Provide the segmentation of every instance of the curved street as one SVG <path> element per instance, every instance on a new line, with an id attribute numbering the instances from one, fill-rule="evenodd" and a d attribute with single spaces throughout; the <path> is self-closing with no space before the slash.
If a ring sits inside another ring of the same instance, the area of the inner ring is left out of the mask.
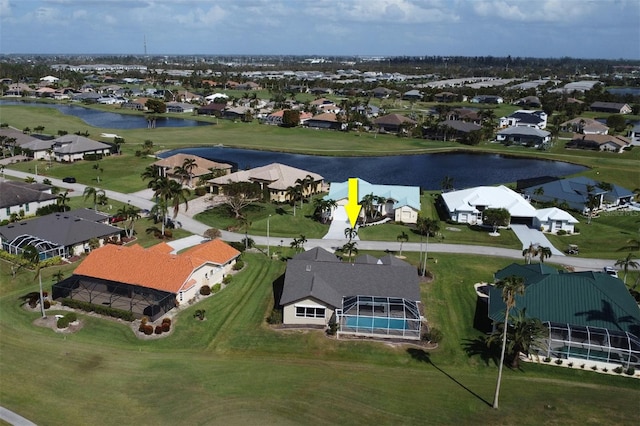
<path id="1" fill-rule="evenodd" d="M 469 254 L 483 256 L 493 256 L 523 260 L 522 250 L 510 249 L 486 246 L 434 243 L 429 243 L 428 252 L 431 258 L 433 253 L 450 253 Z M 577 271 L 584 270 L 601 270 L 605 266 L 611 266 L 613 262 L 611 259 L 600 259 L 566 256 L 550 257 L 547 262 L 569 267 Z M 143 195 L 145 191 L 127 194 L 109 190 L 105 190 L 106 196 L 111 199 L 130 204 L 139 208 L 150 210 L 155 203 Z M 186 213 L 182 208 L 175 220 L 181 223 L 182 228 L 194 234 L 202 235 L 210 227 L 196 220 L 191 215 L 203 210 L 190 209 Z M 358 245 L 359 250 L 395 251 L 399 250 L 399 243 L 384 241 L 365 241 L 359 240 Z M 308 239 L 305 247 L 321 247 L 332 251 L 346 243 L 346 238 L 337 238 L 333 239 Z M 250 235 L 257 245 L 275 247 L 282 245 L 288 247 L 294 239 L 271 236 L 268 242 L 267 237 Z M 77 183 L 71 184 L 62 182 L 62 180 L 47 176 L 54 186 L 72 190 L 71 196 L 81 196 L 87 185 Z M 41 181 L 42 177 L 29 173 L 5 169 L 4 174 L 23 179 L 31 176 Z M 223 240 L 237 242 L 244 238 L 244 234 L 221 231 Z M 403 251 L 420 252 L 423 248 L 420 243 L 412 243 L 408 242 L 403 244 Z"/>

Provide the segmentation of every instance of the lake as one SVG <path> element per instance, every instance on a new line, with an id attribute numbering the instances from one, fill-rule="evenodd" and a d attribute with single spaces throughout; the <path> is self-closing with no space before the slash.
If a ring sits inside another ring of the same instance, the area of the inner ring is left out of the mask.
<path id="1" fill-rule="evenodd" d="M 372 157 L 332 157 L 281 153 L 220 147 L 201 147 L 180 149 L 160 154 L 163 159 L 177 153 L 187 153 L 215 161 L 231 163 L 241 170 L 258 167 L 277 162 L 317 173 L 323 176 L 327 182 L 340 182 L 354 176 L 375 184 L 388 184 L 418 186 L 424 189 L 433 190 L 441 189 L 441 182 L 445 176 L 453 177 L 454 185 L 458 189 L 482 185 L 493 185 L 542 176 L 564 176 L 584 171 L 587 167 L 561 162 L 511 157 L 494 154 L 450 153 Z"/>
<path id="2" fill-rule="evenodd" d="M 0 100 L 0 106 L 9 105 L 30 106 L 34 107 L 53 108 L 57 109 L 64 114 L 74 116 L 79 118 L 89 125 L 96 127 L 112 129 L 132 129 L 147 128 L 148 125 L 145 117 L 137 115 L 128 115 L 91 109 L 80 106 L 14 101 L 10 101 Z M 209 123 L 186 119 L 165 117 L 159 117 L 156 122 L 156 128 L 171 127 L 184 127 L 205 126 L 212 125 Z"/>

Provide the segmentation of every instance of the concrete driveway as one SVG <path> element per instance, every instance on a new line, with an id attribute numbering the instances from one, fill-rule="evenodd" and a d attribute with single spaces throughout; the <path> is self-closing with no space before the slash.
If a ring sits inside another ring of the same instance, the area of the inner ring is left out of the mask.
<path id="1" fill-rule="evenodd" d="M 338 206 L 334 212 L 333 219 L 330 226 L 329 230 L 323 239 L 334 240 L 339 240 L 343 239 L 346 240 L 345 233 L 345 229 L 351 227 L 349 219 L 344 206 Z M 360 240 L 357 236 L 352 240 Z"/>
<path id="2" fill-rule="evenodd" d="M 543 247 L 550 247 L 553 256 L 566 256 L 563 252 L 555 248 L 541 231 L 533 229 L 526 225 L 516 224 L 512 224 L 511 228 L 523 245 L 523 250 L 529 247 L 531 244 Z"/>

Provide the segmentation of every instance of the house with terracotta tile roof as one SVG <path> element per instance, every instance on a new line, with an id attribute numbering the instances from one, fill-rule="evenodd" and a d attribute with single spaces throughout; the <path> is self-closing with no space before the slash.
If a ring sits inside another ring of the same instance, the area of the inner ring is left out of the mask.
<path id="1" fill-rule="evenodd" d="M 237 250 L 220 240 L 216 239 L 195 246 L 179 254 L 171 254 L 172 248 L 164 242 L 149 248 L 144 248 L 138 245 L 124 246 L 109 244 L 92 251 L 87 257 L 75 270 L 73 276 L 53 285 L 53 299 L 68 298 L 103 305 L 132 312 L 138 319 L 146 315 L 153 321 L 179 304 L 191 302 L 203 286 L 212 286 L 222 282 L 223 277 L 230 272 L 240 254 Z"/>
<path id="2" fill-rule="evenodd" d="M 231 164 L 216 162 L 194 155 L 179 153 L 157 161 L 152 164 L 158 169 L 158 174 L 161 176 L 166 176 L 176 180 L 182 183 L 182 179 L 174 173 L 176 167 L 182 167 L 187 159 L 194 159 L 196 167 L 190 171 L 193 179 L 195 179 L 212 173 L 211 169 L 224 171 L 224 174 L 230 174 L 233 167 Z"/>
<path id="3" fill-rule="evenodd" d="M 374 121 L 375 126 L 382 132 L 386 132 L 397 133 L 401 131 L 405 128 L 411 128 L 416 126 L 417 122 L 409 118 L 399 114 L 389 114 L 377 118 Z"/>

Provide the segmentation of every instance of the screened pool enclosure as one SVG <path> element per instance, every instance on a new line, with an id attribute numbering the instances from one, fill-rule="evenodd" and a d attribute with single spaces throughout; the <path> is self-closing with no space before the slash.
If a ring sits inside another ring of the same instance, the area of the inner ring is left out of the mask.
<path id="1" fill-rule="evenodd" d="M 537 351 L 542 356 L 564 359 L 574 358 L 613 364 L 627 368 L 631 367 L 640 368 L 640 339 L 633 334 L 623 331 L 614 331 L 604 328 L 545 322 L 544 325 L 548 328 L 549 332 L 547 339 L 547 348 Z"/>
<path id="2" fill-rule="evenodd" d="M 363 296 L 352 296 L 343 298 L 342 309 L 336 309 L 336 320 L 339 326 L 338 335 L 343 334 L 389 338 L 393 337 L 419 340 L 421 335 L 421 317 L 419 307 L 416 302 L 400 298 Z"/>

